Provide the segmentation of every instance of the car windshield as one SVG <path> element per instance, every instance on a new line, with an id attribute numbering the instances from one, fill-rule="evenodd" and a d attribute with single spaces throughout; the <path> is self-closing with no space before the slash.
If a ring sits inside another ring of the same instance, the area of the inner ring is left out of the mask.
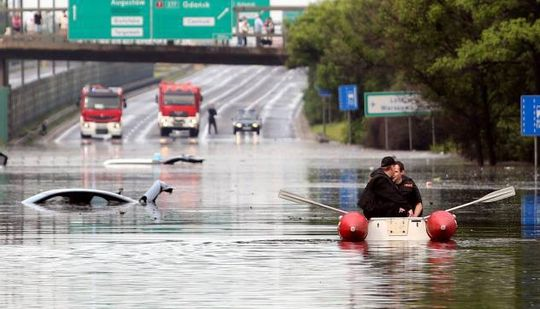
<path id="1" fill-rule="evenodd" d="M 238 113 L 237 118 L 241 120 L 252 120 L 257 119 L 257 115 L 255 110 L 240 110 Z"/>
<path id="2" fill-rule="evenodd" d="M 190 106 L 195 104 L 194 96 L 193 93 L 189 92 L 176 92 L 174 93 L 166 93 L 164 96 L 164 104 L 167 105 L 177 105 Z"/>
<path id="3" fill-rule="evenodd" d="M 85 107 L 89 109 L 116 109 L 120 108 L 120 101 L 118 96 L 101 96 L 97 97 L 91 96 L 87 96 L 85 99 Z"/>

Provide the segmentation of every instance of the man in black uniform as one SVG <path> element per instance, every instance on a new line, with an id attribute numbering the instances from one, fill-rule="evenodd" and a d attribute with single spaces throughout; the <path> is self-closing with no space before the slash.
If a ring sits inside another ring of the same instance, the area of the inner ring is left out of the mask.
<path id="1" fill-rule="evenodd" d="M 421 196 L 418 188 L 413 180 L 409 177 L 405 175 L 405 171 L 404 164 L 398 160 L 394 166 L 394 181 L 397 185 L 401 193 L 406 199 L 410 209 L 409 212 L 409 216 L 417 217 L 422 216 L 423 208 Z"/>
<path id="2" fill-rule="evenodd" d="M 7 164 L 8 159 L 7 155 L 4 154 L 0 152 L 0 166 L 6 166 Z"/>
<path id="3" fill-rule="evenodd" d="M 215 117 L 217 114 L 217 112 L 213 105 L 211 105 L 208 110 L 208 120 L 209 124 L 208 131 L 208 135 L 209 133 L 210 135 L 212 126 L 214 127 L 214 131 L 216 135 L 217 133 L 217 126 L 216 122 Z"/>
<path id="4" fill-rule="evenodd" d="M 381 167 L 376 170 L 370 175 L 370 179 L 364 190 L 360 199 L 358 205 L 362 210 L 367 219 L 374 217 L 404 217 L 408 216 L 409 207 L 405 199 L 392 179 L 394 172 L 393 166 L 396 164 L 394 157 L 384 157 L 381 162 Z"/>

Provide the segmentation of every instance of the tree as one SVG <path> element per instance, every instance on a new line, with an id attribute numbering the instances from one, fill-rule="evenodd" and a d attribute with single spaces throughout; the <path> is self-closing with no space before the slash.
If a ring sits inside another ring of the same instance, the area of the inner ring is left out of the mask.
<path id="1" fill-rule="evenodd" d="M 310 6 L 300 18 L 290 27 L 287 42 L 287 48 L 289 56 L 288 67 L 306 66 L 313 70 L 313 86 L 333 90 L 335 94 L 339 85 L 344 84 L 358 84 L 360 92 L 390 87 L 392 72 L 393 68 L 385 65 L 385 58 L 384 51 L 380 46 L 383 42 L 379 26 L 371 21 L 372 17 L 376 15 L 378 1 L 334 0 Z M 353 114 L 353 119 L 362 116 L 361 110 Z M 308 104 L 317 105 L 316 100 Z M 337 104 L 333 104 L 334 108 L 337 111 Z"/>
<path id="2" fill-rule="evenodd" d="M 530 44 L 530 39 L 539 33 L 536 23 L 538 4 L 534 1 L 510 1 L 506 0 L 492 1 L 456 0 L 439 1 L 419 0 L 412 1 L 400 0 L 398 1 L 386 1 L 384 7 L 384 16 L 391 26 L 386 31 L 388 43 L 387 50 L 392 53 L 392 64 L 404 71 L 407 78 L 411 83 L 419 86 L 423 95 L 440 104 L 443 115 L 451 118 L 455 124 L 452 137 L 461 147 L 464 154 L 477 160 L 482 166 L 486 152 L 491 165 L 496 164 L 501 130 L 509 119 L 519 117 L 518 104 L 519 92 L 529 89 L 523 78 L 523 71 L 537 83 L 540 75 L 533 71 L 538 71 L 535 61 L 538 49 Z M 524 14 L 530 15 L 530 22 L 520 16 Z"/>
<path id="3" fill-rule="evenodd" d="M 461 153 L 483 165 L 486 157 L 493 166 L 501 158 L 505 160 L 530 159 L 530 151 L 526 151 L 529 141 L 517 135 L 519 124 L 519 94 L 540 93 L 540 85 L 540 2 L 533 0 L 333 0 L 310 6 L 304 15 L 291 28 L 288 42 L 289 66 L 306 66 L 315 71 L 311 76 L 312 84 L 335 90 L 339 84 L 351 83 L 359 85 L 359 91 L 414 90 L 435 104 L 449 138 L 459 146 Z"/>

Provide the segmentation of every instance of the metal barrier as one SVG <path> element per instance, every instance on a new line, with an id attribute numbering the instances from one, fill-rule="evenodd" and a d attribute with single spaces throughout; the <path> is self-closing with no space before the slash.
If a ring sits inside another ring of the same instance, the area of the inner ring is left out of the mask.
<path id="1" fill-rule="evenodd" d="M 153 76 L 153 64 L 100 63 L 90 63 L 77 68 L 77 69 L 63 72 L 51 77 L 35 81 L 16 89 L 12 89 L 8 115 L 8 137 L 11 139 L 23 133 L 27 127 L 53 111 L 61 109 L 76 103 L 81 89 L 85 84 L 92 83 L 100 83 L 113 86 L 124 84 L 151 77 Z"/>

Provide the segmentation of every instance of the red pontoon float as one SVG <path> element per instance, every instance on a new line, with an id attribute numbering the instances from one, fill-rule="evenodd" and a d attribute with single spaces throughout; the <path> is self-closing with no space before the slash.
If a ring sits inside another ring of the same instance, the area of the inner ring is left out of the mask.
<path id="1" fill-rule="evenodd" d="M 423 217 L 401 217 L 379 218 L 372 218 L 368 220 L 360 213 L 355 211 L 349 212 L 320 203 L 290 192 L 282 190 L 279 193 L 279 197 L 296 203 L 314 205 L 329 209 L 342 214 L 338 224 L 338 232 L 342 240 L 347 241 L 361 241 L 365 240 L 369 241 L 384 240 L 429 240 L 441 242 L 446 242 L 454 235 L 457 229 L 457 222 L 454 215 L 450 212 L 477 203 L 486 203 L 498 201 L 515 195 L 515 191 L 514 187 L 508 187 L 506 188 L 492 192 L 477 200 L 445 210 L 439 210 L 434 212 L 430 215 Z"/>

